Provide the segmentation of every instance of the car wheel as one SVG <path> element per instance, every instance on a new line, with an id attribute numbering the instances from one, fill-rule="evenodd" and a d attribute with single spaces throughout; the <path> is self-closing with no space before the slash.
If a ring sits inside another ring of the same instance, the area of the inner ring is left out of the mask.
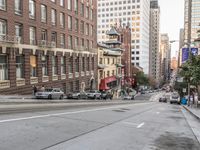
<path id="1" fill-rule="evenodd" d="M 79 99 L 77 100 L 81 99 L 80 95 L 78 95 L 77 99 Z"/>
<path id="2" fill-rule="evenodd" d="M 48 99 L 52 99 L 52 95 L 50 95 L 49 94 Z"/>
<path id="3" fill-rule="evenodd" d="M 96 95 L 94 95 L 94 99 L 96 99 Z"/>
<path id="4" fill-rule="evenodd" d="M 63 99 L 63 95 L 61 95 L 60 97 L 61 101 Z"/>

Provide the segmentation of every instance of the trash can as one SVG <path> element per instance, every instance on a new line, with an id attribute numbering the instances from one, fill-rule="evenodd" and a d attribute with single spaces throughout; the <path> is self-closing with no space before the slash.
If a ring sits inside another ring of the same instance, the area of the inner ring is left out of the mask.
<path id="1" fill-rule="evenodd" d="M 182 106 L 183 105 L 187 105 L 187 99 L 186 98 L 182 98 L 181 101 Z"/>

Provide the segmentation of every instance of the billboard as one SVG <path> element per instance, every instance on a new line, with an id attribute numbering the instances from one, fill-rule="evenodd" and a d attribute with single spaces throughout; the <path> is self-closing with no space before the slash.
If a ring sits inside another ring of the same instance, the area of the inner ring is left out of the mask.
<path id="1" fill-rule="evenodd" d="M 183 63 L 188 60 L 189 56 L 189 48 L 182 48 L 182 63 Z"/>

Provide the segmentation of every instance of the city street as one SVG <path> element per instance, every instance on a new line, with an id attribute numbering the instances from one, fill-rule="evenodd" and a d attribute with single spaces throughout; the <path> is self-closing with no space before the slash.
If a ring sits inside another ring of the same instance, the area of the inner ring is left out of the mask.
<path id="1" fill-rule="evenodd" d="M 66 106 L 60 107 L 57 105 L 42 110 L 43 106 L 39 110 L 31 111 L 25 110 L 14 112 L 1 113 L 0 118 L 0 150 L 9 150 L 13 149 L 18 150 L 93 150 L 170 150 L 199 150 L 200 146 L 194 134 L 185 117 L 190 114 L 183 109 L 182 106 L 163 103 L 159 103 L 156 101 L 150 101 L 150 95 L 142 96 L 137 97 L 135 101 L 128 101 L 110 104 L 113 102 L 92 102 L 96 105 L 84 105 L 74 106 L 70 108 Z M 99 103 L 105 103 L 103 105 Z M 188 115 L 184 115 L 185 112 Z"/>

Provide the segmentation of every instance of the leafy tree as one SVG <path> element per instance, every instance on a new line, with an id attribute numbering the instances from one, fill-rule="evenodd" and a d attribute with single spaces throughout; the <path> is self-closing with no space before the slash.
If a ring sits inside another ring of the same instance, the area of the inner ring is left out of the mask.
<path id="1" fill-rule="evenodd" d="M 139 85 L 148 85 L 149 84 L 148 77 L 142 72 L 138 72 L 136 75 L 136 80 Z"/>

